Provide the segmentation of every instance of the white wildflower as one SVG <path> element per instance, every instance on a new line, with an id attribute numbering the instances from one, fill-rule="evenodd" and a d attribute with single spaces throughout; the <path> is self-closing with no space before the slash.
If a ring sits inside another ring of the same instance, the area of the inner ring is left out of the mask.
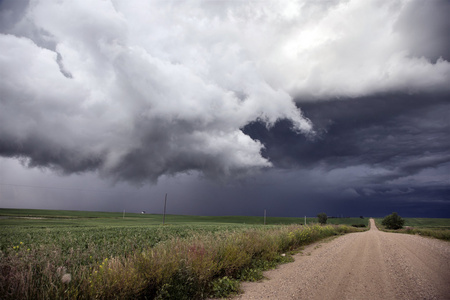
<path id="1" fill-rule="evenodd" d="M 61 279 L 62 283 L 68 284 L 71 280 L 71 274 L 67 273 L 63 275 Z"/>

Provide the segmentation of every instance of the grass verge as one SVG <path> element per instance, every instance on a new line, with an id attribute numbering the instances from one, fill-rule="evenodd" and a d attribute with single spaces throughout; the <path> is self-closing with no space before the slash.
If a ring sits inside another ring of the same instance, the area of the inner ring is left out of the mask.
<path id="1" fill-rule="evenodd" d="M 450 220 L 448 219 L 407 218 L 405 218 L 405 225 L 402 229 L 394 230 L 389 230 L 384 227 L 381 223 L 383 219 L 375 219 L 376 224 L 379 229 L 383 231 L 408 234 L 425 236 L 439 239 L 443 240 L 450 241 Z"/>
<path id="2" fill-rule="evenodd" d="M 450 241 L 450 230 L 448 229 L 432 228 L 415 228 L 407 226 L 401 229 L 397 230 L 394 231 L 394 232 L 417 235 L 431 237 L 443 240 Z"/>

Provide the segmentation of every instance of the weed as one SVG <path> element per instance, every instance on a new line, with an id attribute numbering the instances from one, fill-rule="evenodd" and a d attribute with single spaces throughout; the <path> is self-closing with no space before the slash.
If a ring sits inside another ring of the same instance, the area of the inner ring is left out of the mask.
<path id="1" fill-rule="evenodd" d="M 237 294 L 239 291 L 239 287 L 240 285 L 239 280 L 224 276 L 224 277 L 216 279 L 211 283 L 212 289 L 210 296 L 216 298 L 220 298 L 227 297 L 233 294 Z"/>

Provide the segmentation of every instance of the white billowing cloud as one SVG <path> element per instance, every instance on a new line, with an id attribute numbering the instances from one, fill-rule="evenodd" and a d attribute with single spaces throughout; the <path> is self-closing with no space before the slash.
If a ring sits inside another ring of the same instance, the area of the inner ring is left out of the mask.
<path id="1" fill-rule="evenodd" d="M 101 173 L 118 179 L 135 180 L 155 180 L 162 175 L 196 170 L 212 176 L 230 175 L 272 165 L 260 155 L 263 145 L 243 133 L 240 129 L 252 121 L 263 120 L 269 127 L 279 119 L 291 119 L 294 130 L 306 134 L 312 133 L 312 126 L 296 106 L 293 99 L 323 99 L 331 97 L 353 97 L 383 92 L 447 90 L 450 77 L 450 64 L 442 58 L 433 63 L 428 58 L 411 55 L 401 31 L 396 31 L 396 22 L 402 15 L 402 24 L 407 23 L 404 13 L 410 1 L 291 1 L 283 4 L 273 1 L 121 1 L 65 1 L 33 0 L 15 24 L 8 24 L 6 32 L 0 35 L 0 95 L 0 155 L 27 158 L 29 165 L 51 167 L 70 173 L 98 169 Z"/>
<path id="2" fill-rule="evenodd" d="M 425 91 L 449 90 L 445 83 L 450 77 L 450 65 L 448 61 L 439 60 L 435 63 L 424 57 L 417 57 L 412 55 L 414 49 L 410 49 L 406 40 L 414 39 L 413 35 L 405 36 L 404 31 L 396 30 L 398 19 L 402 16 L 402 21 L 407 23 L 405 14 L 414 1 L 343 1 L 334 7 L 315 15 L 303 24 L 291 27 L 278 52 L 274 52 L 273 62 L 279 57 L 283 67 L 276 72 L 282 86 L 295 97 L 319 99 L 333 97 L 357 97 L 379 93 L 405 91 L 409 93 Z M 304 13 L 297 18 L 301 20 Z M 424 22 L 423 27 L 430 26 Z M 268 71 L 274 73 L 269 66 Z"/>

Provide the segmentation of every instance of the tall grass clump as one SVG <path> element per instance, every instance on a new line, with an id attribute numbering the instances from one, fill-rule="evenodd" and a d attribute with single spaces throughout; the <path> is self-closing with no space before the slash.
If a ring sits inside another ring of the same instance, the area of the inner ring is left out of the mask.
<path id="1" fill-rule="evenodd" d="M 38 248 L 31 249 L 22 243 L 13 247 L 13 251 L 7 255 L 0 251 L 0 291 L 1 299 L 55 299 L 59 298 L 72 299 L 78 298 L 80 294 L 85 290 L 85 280 L 90 271 L 88 267 L 83 265 L 73 265 L 70 259 L 65 259 L 63 254 L 59 248 L 55 246 L 50 249 Z"/>
<path id="2" fill-rule="evenodd" d="M 75 252 L 68 256 L 55 246 L 50 252 L 43 248 L 28 249 L 20 246 L 0 253 L 0 293 L 3 299 L 203 299 L 209 297 L 225 297 L 239 291 L 239 280 L 252 280 L 261 278 L 261 271 L 273 267 L 277 264 L 291 260 L 290 256 L 285 254 L 300 247 L 329 236 L 356 231 L 358 230 L 349 226 L 321 225 L 306 226 L 290 225 L 288 226 L 267 226 L 236 230 L 192 232 L 184 237 L 174 236 L 149 247 L 122 254 L 95 259 L 90 263 L 75 264 Z"/>

